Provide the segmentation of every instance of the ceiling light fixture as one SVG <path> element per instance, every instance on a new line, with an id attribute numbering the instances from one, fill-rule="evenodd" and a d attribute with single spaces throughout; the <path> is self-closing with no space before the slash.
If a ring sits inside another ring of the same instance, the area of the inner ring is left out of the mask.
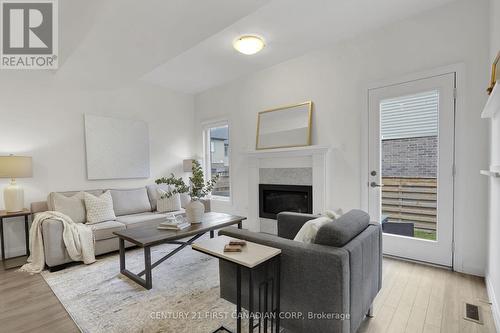
<path id="1" fill-rule="evenodd" d="M 265 42 L 261 37 L 254 35 L 246 35 L 240 37 L 233 42 L 233 47 L 238 51 L 246 55 L 252 55 L 257 53 L 262 50 L 265 46 Z"/>

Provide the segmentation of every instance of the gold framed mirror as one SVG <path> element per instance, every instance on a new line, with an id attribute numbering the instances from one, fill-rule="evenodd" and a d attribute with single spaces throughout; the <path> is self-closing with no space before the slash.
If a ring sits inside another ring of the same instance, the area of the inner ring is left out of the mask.
<path id="1" fill-rule="evenodd" d="M 306 146 L 311 145 L 311 138 L 312 116 L 313 105 L 312 101 L 307 101 L 302 103 L 280 107 L 268 110 L 262 111 L 258 113 L 256 141 L 256 150 Z"/>
<path id="2" fill-rule="evenodd" d="M 499 63 L 500 59 L 500 52 L 499 52 L 496 57 L 492 65 L 491 72 L 490 85 L 487 90 L 488 94 L 490 95 L 492 92 L 495 86 L 497 80 L 500 75 L 499 70 L 500 72 L 500 67 Z"/>

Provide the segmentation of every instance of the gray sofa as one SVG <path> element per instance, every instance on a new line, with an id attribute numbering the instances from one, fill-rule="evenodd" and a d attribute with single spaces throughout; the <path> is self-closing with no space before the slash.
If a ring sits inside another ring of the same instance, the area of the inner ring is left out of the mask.
<path id="1" fill-rule="evenodd" d="M 278 236 L 229 228 L 222 229 L 218 234 L 242 239 L 282 249 L 281 264 L 281 314 L 300 313 L 303 318 L 281 318 L 281 325 L 292 332 L 343 333 L 353 333 L 357 331 L 361 323 L 370 310 L 374 299 L 381 287 L 382 258 L 381 229 L 379 224 L 369 224 L 369 216 L 362 211 L 354 210 L 347 213 L 335 221 L 320 228 L 313 244 L 306 244 L 292 240 L 304 223 L 316 217 L 312 215 L 285 212 L 278 214 Z M 221 297 L 235 303 L 236 297 L 235 266 L 231 263 L 220 260 Z M 242 270 L 242 305 L 248 309 L 248 279 L 247 270 Z M 349 314 L 345 320 L 335 319 L 309 319 L 309 313 L 320 314 Z M 262 280 L 270 273 L 262 266 L 255 274 L 254 283 Z M 258 299 L 258 294 L 254 294 L 254 299 Z"/>
<path id="2" fill-rule="evenodd" d="M 166 214 L 156 213 L 157 190 L 158 185 L 147 185 L 149 186 L 132 189 L 110 189 L 113 200 L 113 206 L 117 220 L 93 224 L 95 241 L 95 255 L 99 255 L 119 250 L 118 238 L 112 232 L 131 228 L 135 228 L 150 225 L 156 225 L 166 218 Z M 44 221 L 42 225 L 42 234 L 43 238 L 46 264 L 51 271 L 59 270 L 72 261 L 67 252 L 62 238 L 63 226 L 60 221 L 48 219 Z M 33 213 L 55 210 L 53 201 L 54 193 L 50 193 L 46 202 L 35 202 L 31 204 L 31 209 Z M 103 194 L 106 190 L 91 190 L 86 192 L 96 195 Z M 78 191 L 70 192 L 57 192 L 68 197 L 75 195 Z M 203 201 L 207 212 L 211 209 L 209 201 Z M 184 209 L 172 213 L 179 214 L 184 213 Z M 133 244 L 126 242 L 126 247 L 131 247 Z"/>

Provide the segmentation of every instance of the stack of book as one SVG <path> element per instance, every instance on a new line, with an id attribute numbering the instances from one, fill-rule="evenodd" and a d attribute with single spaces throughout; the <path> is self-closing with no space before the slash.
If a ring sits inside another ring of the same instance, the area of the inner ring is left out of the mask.
<path id="1" fill-rule="evenodd" d="M 244 240 L 231 240 L 228 245 L 227 243 L 224 248 L 224 252 L 241 252 L 243 247 L 247 244 L 246 243 Z"/>
<path id="2" fill-rule="evenodd" d="M 190 225 L 190 223 L 183 219 L 167 219 L 167 220 L 161 223 L 158 227 L 158 229 L 167 230 L 182 230 L 188 228 Z"/>

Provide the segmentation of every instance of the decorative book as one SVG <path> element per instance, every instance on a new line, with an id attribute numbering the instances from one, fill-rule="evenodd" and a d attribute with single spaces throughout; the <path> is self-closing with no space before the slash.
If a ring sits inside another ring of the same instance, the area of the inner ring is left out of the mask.
<path id="1" fill-rule="evenodd" d="M 189 223 L 182 223 L 184 224 L 174 225 L 160 225 L 159 224 L 158 229 L 163 230 L 182 230 L 187 228 L 191 226 L 191 224 Z"/>
<path id="2" fill-rule="evenodd" d="M 165 221 L 159 224 L 158 229 L 169 230 L 182 230 L 188 228 L 191 224 L 188 222 L 183 218 L 179 216 L 173 219 L 169 218 Z"/>
<path id="3" fill-rule="evenodd" d="M 232 245 L 228 244 L 224 246 L 224 252 L 241 252 L 242 250 L 242 246 L 240 245 Z"/>
<path id="4" fill-rule="evenodd" d="M 242 240 L 230 240 L 229 245 L 235 245 L 244 246 L 246 245 L 246 241 Z"/>

